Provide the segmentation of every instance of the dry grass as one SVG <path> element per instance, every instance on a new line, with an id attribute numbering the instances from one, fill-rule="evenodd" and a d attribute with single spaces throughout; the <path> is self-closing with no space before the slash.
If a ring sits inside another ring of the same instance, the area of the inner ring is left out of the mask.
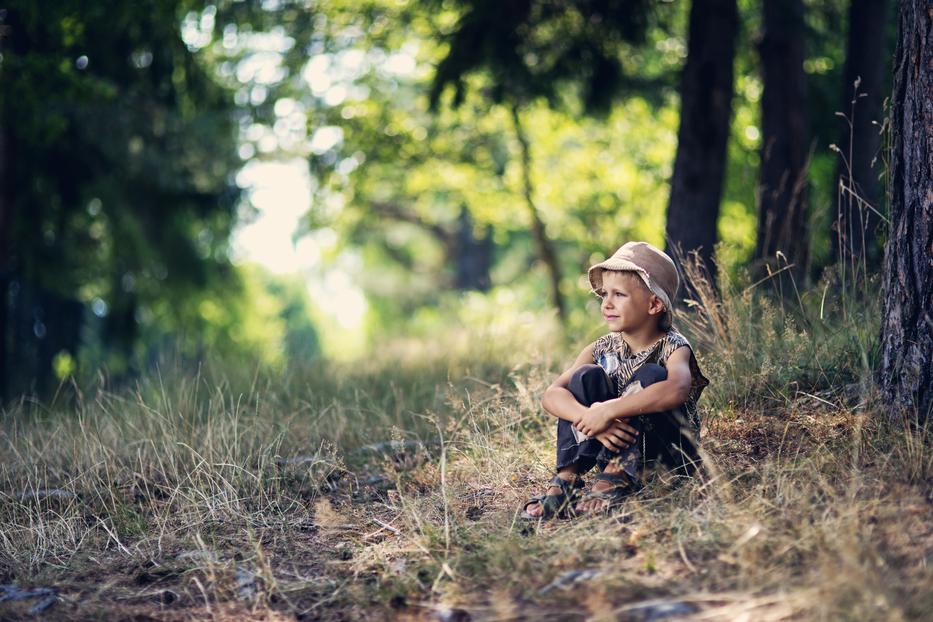
<path id="1" fill-rule="evenodd" d="M 706 468 L 702 476 L 677 483 L 657 474 L 644 492 L 611 517 L 529 524 L 516 520 L 516 509 L 548 481 L 553 461 L 553 422 L 542 415 L 536 399 L 567 359 L 526 334 L 492 335 L 472 343 L 483 351 L 447 350 L 442 361 L 407 360 L 397 351 L 360 369 L 299 369 L 286 378 L 201 374 L 156 378 L 132 392 L 85 394 L 71 413 L 50 412 L 26 401 L 5 413 L 0 444 L 0 583 L 57 588 L 59 597 L 50 612 L 58 619 L 257 620 L 459 619 L 724 620 L 923 620 L 933 608 L 933 452 L 928 429 L 894 424 L 872 405 L 855 346 L 840 354 L 813 337 L 823 329 L 812 322 L 788 341 L 746 322 L 788 323 L 787 316 L 748 294 L 715 308 L 723 337 L 703 343 L 702 364 L 719 386 L 703 397 L 708 420 L 703 439 Z M 33 600 L 0 603 L 0 617 L 26 619 Z M 814 348 L 823 353 L 818 373 L 801 374 Z M 398 441 L 381 452 L 365 445 L 386 440 Z"/>

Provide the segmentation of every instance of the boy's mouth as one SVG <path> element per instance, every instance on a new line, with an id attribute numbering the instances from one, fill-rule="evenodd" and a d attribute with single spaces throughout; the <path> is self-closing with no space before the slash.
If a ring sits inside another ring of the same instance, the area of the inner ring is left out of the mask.
<path id="1" fill-rule="evenodd" d="M 615 315 L 606 315 L 604 316 L 607 321 L 610 321 L 615 320 L 619 318 L 619 316 Z"/>

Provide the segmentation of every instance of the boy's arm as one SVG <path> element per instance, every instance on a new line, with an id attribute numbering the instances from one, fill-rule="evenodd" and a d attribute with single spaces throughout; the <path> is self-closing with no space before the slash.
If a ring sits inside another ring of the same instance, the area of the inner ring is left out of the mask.
<path id="1" fill-rule="evenodd" d="M 666 363 L 667 379 L 653 384 L 636 393 L 627 396 L 605 401 L 591 409 L 587 416 L 574 423 L 576 428 L 586 434 L 603 429 L 614 419 L 623 419 L 649 413 L 662 412 L 681 406 L 688 398 L 692 383 L 692 375 L 690 369 L 690 352 L 688 347 L 680 347 L 671 354 Z"/>
<path id="2" fill-rule="evenodd" d="M 545 391 L 541 399 L 541 405 L 547 412 L 556 417 L 575 423 L 590 409 L 580 404 L 567 388 L 574 372 L 582 365 L 593 363 L 593 342 L 584 348 L 571 366 L 564 371 Z"/>

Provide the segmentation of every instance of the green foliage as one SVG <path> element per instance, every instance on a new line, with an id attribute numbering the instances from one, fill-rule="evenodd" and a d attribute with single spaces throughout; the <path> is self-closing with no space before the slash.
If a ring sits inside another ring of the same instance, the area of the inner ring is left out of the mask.
<path id="1" fill-rule="evenodd" d="M 324 50 L 308 61 L 321 83 L 347 94 L 340 102 L 327 105 L 328 91 L 313 91 L 315 96 L 303 99 L 315 135 L 336 137 L 310 155 L 311 171 L 320 182 L 307 223 L 308 230 L 330 228 L 337 232 L 339 250 L 360 249 L 363 263 L 362 283 L 380 331 L 412 317 L 412 310 L 433 305 L 437 292 L 453 289 L 459 257 L 455 241 L 462 232 L 461 219 L 466 212 L 474 239 L 489 235 L 495 247 L 490 275 L 494 284 L 530 291 L 525 308 L 538 309 L 547 304 L 535 290 L 543 282 L 534 275 L 529 287 L 520 285 L 535 257 L 522 190 L 519 150 L 507 109 L 490 104 L 483 94 L 493 83 L 481 72 L 463 78 L 474 85 L 456 110 L 446 106 L 429 113 L 431 67 L 447 49 L 437 43 L 437 30 L 452 27 L 450 11 L 428 16 L 409 7 L 371 2 L 358 12 L 334 3 L 324 12 Z M 557 241 L 564 274 L 579 275 L 594 257 L 610 252 L 626 238 L 637 237 L 661 243 L 667 180 L 675 146 L 676 110 L 673 102 L 631 97 L 600 120 L 581 118 L 572 110 L 554 110 L 540 102 L 528 106 L 523 114 L 532 149 L 532 179 L 537 203 L 549 236 Z M 678 40 L 656 29 L 651 31 L 651 49 L 638 52 L 641 66 L 656 62 L 669 67 L 679 61 Z M 577 293 L 576 276 L 563 287 L 571 295 Z M 570 93 L 564 98 L 573 107 Z"/>
<path id="2" fill-rule="evenodd" d="M 586 284 L 573 283 L 592 261 L 609 253 L 626 239 L 639 238 L 662 244 L 668 179 L 676 145 L 677 95 L 660 81 L 643 91 L 633 89 L 597 120 L 582 116 L 584 98 L 579 89 L 563 87 L 587 82 L 587 74 L 561 74 L 561 54 L 570 54 L 576 43 L 573 26 L 584 12 L 603 10 L 593 5 L 550 8 L 531 3 L 506 9 L 482 3 L 445 5 L 429 16 L 415 5 L 370 2 L 358 11 L 333 2 L 324 10 L 323 52 L 310 60 L 348 95 L 336 105 L 326 104 L 326 91 L 313 98 L 312 126 L 338 137 L 328 149 L 310 154 L 312 171 L 322 182 L 307 223 L 309 228 L 333 227 L 344 248 L 363 248 L 364 286 L 380 327 L 404 321 L 420 306 L 431 305 L 434 292 L 451 288 L 457 259 L 448 245 L 463 209 L 471 216 L 477 237 L 489 228 L 496 248 L 492 283 L 515 287 L 525 273 L 537 285 L 548 286 L 530 267 L 535 263 L 526 207 L 523 203 L 519 152 L 507 111 L 495 102 L 521 101 L 531 145 L 533 195 L 549 236 L 557 243 L 566 294 L 576 296 Z M 754 250 L 760 137 L 759 120 L 761 85 L 754 46 L 760 17 L 757 3 L 742 3 L 744 24 L 737 59 L 736 94 L 719 232 L 723 245 L 720 256 L 733 279 Z M 646 83 L 678 71 L 685 49 L 685 6 L 652 7 L 638 27 L 642 37 L 602 37 L 602 52 L 614 54 L 628 65 L 625 78 Z M 837 87 L 836 61 L 825 63 L 820 58 L 839 58 L 843 41 L 824 35 L 842 6 L 813 6 L 810 35 L 815 42 L 808 62 L 816 91 L 829 92 Z M 829 212 L 826 191 L 834 174 L 832 155 L 816 146 L 811 172 L 814 182 L 814 256 L 821 262 Z M 551 45 L 556 52 L 530 66 L 531 47 Z M 501 29 L 514 35 L 489 46 L 469 46 L 465 41 L 485 41 Z M 814 121 L 833 123 L 832 107 L 814 110 Z M 510 100 L 502 89 L 508 74 L 516 90 Z M 444 86 L 454 85 L 456 105 L 445 94 Z M 339 68 L 349 59 L 360 60 L 351 71 Z M 541 297 L 534 293 L 525 303 L 534 309 Z M 619 28 L 625 20 L 600 27 Z M 431 102 L 445 103 L 429 113 Z M 510 63 L 525 66 L 509 73 Z M 493 23 L 487 32 L 478 25 Z"/>
<path id="3" fill-rule="evenodd" d="M 548 327 L 547 276 L 538 262 L 523 192 L 520 151 L 506 104 L 518 103 L 530 144 L 533 200 L 556 249 L 570 310 L 568 342 L 595 333 L 596 310 L 586 297 L 585 268 L 631 238 L 663 244 L 664 212 L 676 143 L 677 111 L 676 75 L 684 61 L 687 3 L 608 2 L 558 3 L 409 2 L 332 0 L 309 7 L 301 2 L 224 1 L 209 3 L 150 1 L 134 5 L 81 7 L 74 3 L 15 3 L 8 11 L 3 63 L 3 128 L 12 128 L 17 157 L 9 183 L 16 200 L 11 275 L 22 280 L 22 313 L 43 305 L 50 317 L 73 301 L 88 319 L 79 335 L 49 337 L 47 348 L 25 330 L 21 347 L 35 351 L 20 381 L 40 370 L 89 379 L 101 365 L 116 375 L 135 373 L 163 357 L 197 358 L 209 351 L 278 368 L 328 352 L 343 357 L 378 345 L 386 334 L 430 336 L 446 323 L 486 322 L 497 304 L 517 314 L 527 312 Z M 366 294 L 369 311 L 362 331 L 341 331 L 304 299 L 303 287 L 230 266 L 228 245 L 236 218 L 249 210 L 232 178 L 242 159 L 306 157 L 313 177 L 311 207 L 300 233 L 323 231 L 337 241 L 321 252 L 322 268 L 343 267 Z M 742 0 L 733 121 L 719 230 L 723 266 L 734 283 L 754 247 L 761 83 L 755 46 L 760 25 L 759 2 Z M 836 110 L 844 49 L 838 30 L 847 5 L 844 1 L 808 1 L 808 52 L 814 149 L 810 170 L 814 263 L 828 259 L 827 233 L 835 191 L 835 158 L 824 147 L 836 139 Z M 471 281 L 462 272 L 478 256 L 485 263 Z"/>
<path id="4" fill-rule="evenodd" d="M 633 91 L 648 83 L 656 89 L 668 76 L 647 75 L 630 54 L 648 39 L 649 24 L 665 7 L 658 9 L 644 1 L 593 1 L 559 4 L 544 2 L 497 3 L 480 0 L 459 2 L 462 11 L 453 30 L 446 34 L 447 51 L 437 67 L 428 96 L 432 108 L 436 108 L 447 85 L 454 86 L 453 106 L 457 107 L 465 101 L 467 87 L 466 76 L 482 69 L 490 76 L 489 96 L 495 104 L 524 104 L 543 98 L 555 104 L 564 99 L 562 89 L 577 89 L 582 105 L 589 111 L 607 112 L 618 91 Z M 425 2 L 430 8 L 436 2 Z"/>
<path id="5" fill-rule="evenodd" d="M 192 305 L 173 303 L 233 288 L 227 249 L 238 193 L 230 175 L 236 164 L 234 123 L 229 92 L 214 83 L 208 70 L 186 47 L 179 34 L 179 13 L 185 3 L 155 1 L 91 6 L 70 2 L 16 3 L 5 11 L 2 118 L 7 150 L 12 153 L 5 188 L 11 247 L 3 247 L 5 276 L 25 293 L 14 313 L 43 314 L 48 327 L 17 338 L 14 362 L 35 359 L 34 366 L 17 365 L 25 377 L 14 377 L 14 386 L 36 376 L 40 382 L 52 372 L 47 352 L 68 352 L 81 368 L 109 360 L 115 373 L 139 364 L 143 335 L 182 325 L 196 331 L 200 320 Z M 92 309 L 104 319 L 87 333 L 99 341 L 87 343 L 84 351 L 101 350 L 105 357 L 90 361 L 79 355 L 78 331 L 66 334 L 54 324 L 65 324 L 48 301 L 51 296 L 78 304 L 78 320 Z"/>

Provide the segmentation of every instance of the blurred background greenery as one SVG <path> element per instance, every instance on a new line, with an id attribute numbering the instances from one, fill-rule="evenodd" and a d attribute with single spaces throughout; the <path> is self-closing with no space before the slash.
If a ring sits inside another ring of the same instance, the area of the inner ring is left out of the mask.
<path id="1" fill-rule="evenodd" d="M 207 356 L 247 370 L 283 371 L 312 362 L 354 361 L 401 341 L 433 353 L 470 331 L 521 326 L 563 333 L 566 346 L 605 332 L 584 271 L 631 238 L 669 247 L 708 230 L 701 253 L 708 259 L 715 241 L 719 271 L 739 280 L 792 264 L 801 289 L 848 262 L 858 270 L 877 271 L 882 237 L 873 218 L 848 240 L 835 224 L 853 201 L 840 197 L 839 178 L 883 214 L 883 94 L 888 92 L 896 22 L 887 2 L 858 0 L 485 1 L 477 0 L 265 0 L 95 2 L 7 2 L 0 21 L 0 397 L 47 396 L 94 382 L 123 386 L 168 363 L 194 367 Z M 858 113 L 852 122 L 853 81 L 861 76 Z M 716 114 L 726 129 L 717 156 Z"/>

